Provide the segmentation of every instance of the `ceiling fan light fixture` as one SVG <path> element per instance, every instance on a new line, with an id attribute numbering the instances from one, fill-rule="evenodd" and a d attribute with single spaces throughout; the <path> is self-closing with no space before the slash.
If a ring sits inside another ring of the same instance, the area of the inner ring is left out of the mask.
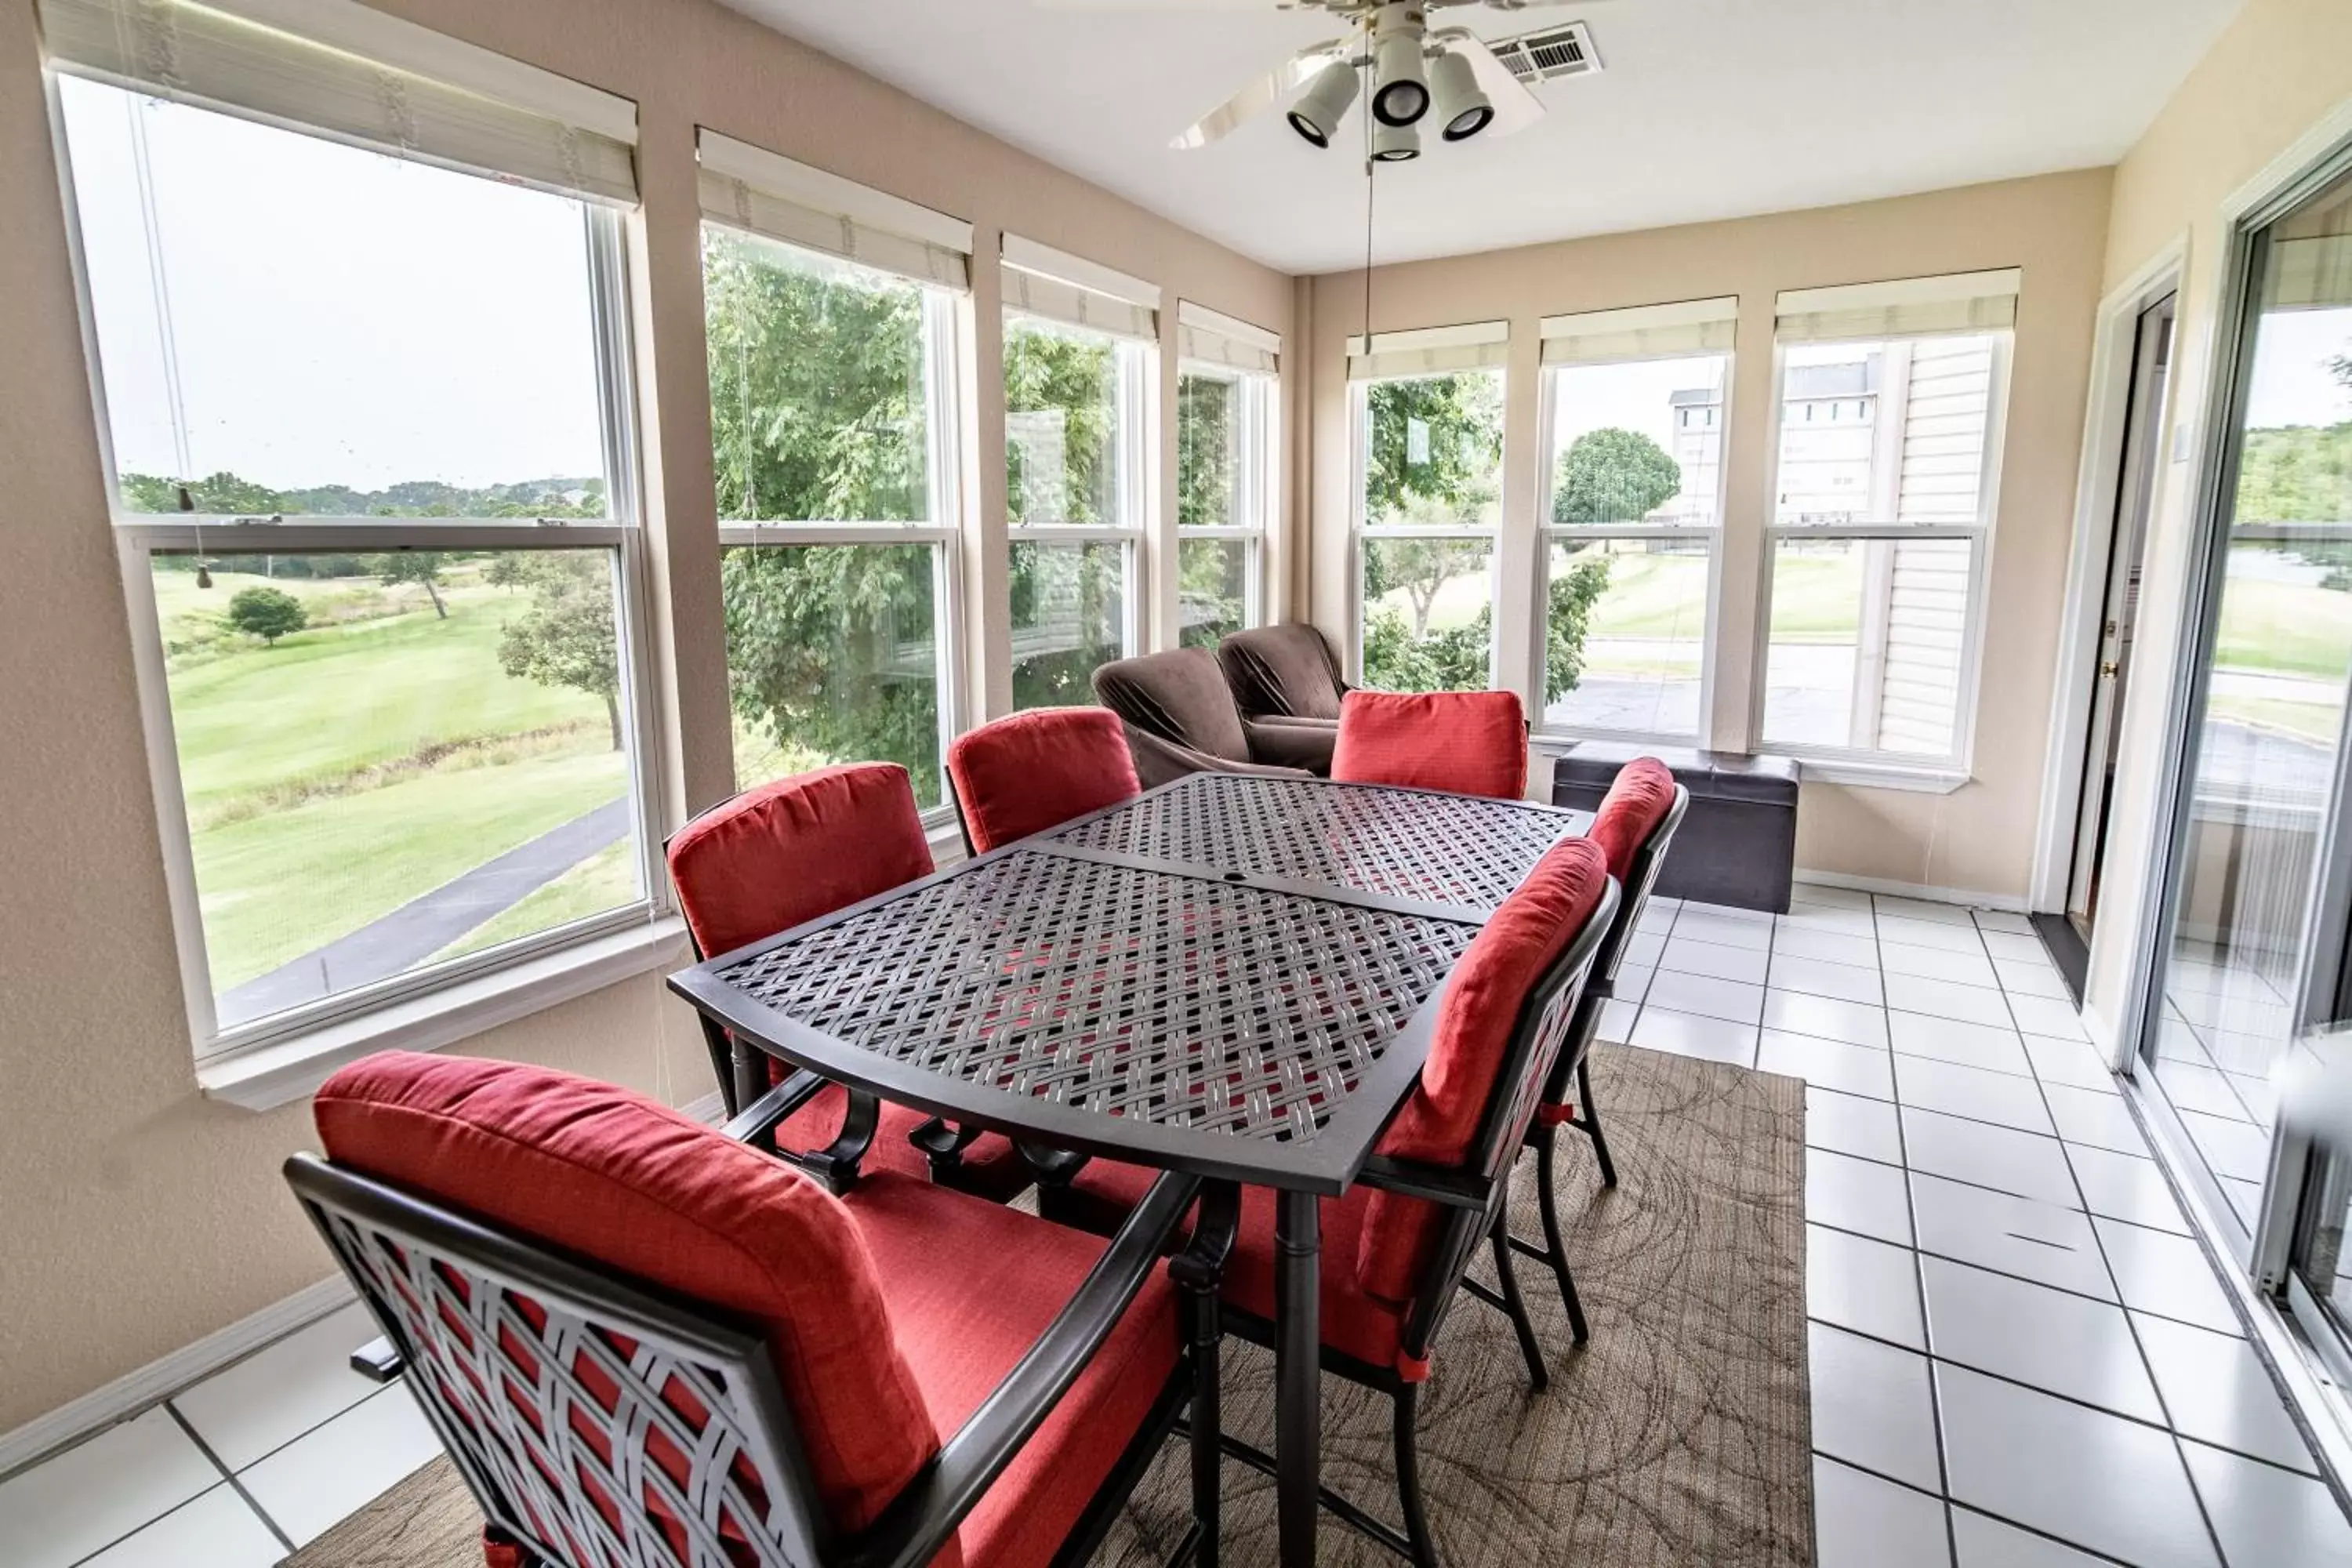
<path id="1" fill-rule="evenodd" d="M 1338 59 L 1324 68 L 1288 112 L 1289 124 L 1304 139 L 1318 148 L 1328 148 L 1359 92 L 1358 68 L 1350 59 Z"/>
<path id="2" fill-rule="evenodd" d="M 1412 23 L 1381 28 L 1375 47 L 1377 87 L 1372 99 L 1372 112 L 1384 126 L 1411 127 L 1429 111 L 1431 99 L 1423 51 L 1423 30 L 1416 18 Z"/>
<path id="3" fill-rule="evenodd" d="M 1466 55 L 1449 49 L 1437 58 L 1428 75 L 1435 112 L 1444 142 L 1463 142 L 1486 129 L 1496 114 L 1492 101 L 1477 82 L 1474 67 Z"/>
<path id="4" fill-rule="evenodd" d="M 1399 163 L 1418 158 L 1421 154 L 1421 139 L 1418 131 L 1411 125 L 1391 125 L 1383 123 L 1375 125 L 1371 157 L 1375 162 Z"/>

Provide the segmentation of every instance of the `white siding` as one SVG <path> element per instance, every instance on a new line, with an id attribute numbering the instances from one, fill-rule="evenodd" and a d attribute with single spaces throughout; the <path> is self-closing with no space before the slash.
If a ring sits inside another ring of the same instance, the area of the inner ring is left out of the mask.
<path id="1" fill-rule="evenodd" d="M 1973 542 L 1963 540 L 1928 540 L 1891 542 L 1895 554 L 1889 594 L 1886 644 L 1876 745 L 1885 751 L 1933 756 L 1948 755 L 1955 750 L 1954 724 L 1958 707 Z"/>
<path id="2" fill-rule="evenodd" d="M 1897 521 L 1906 523 L 1971 523 L 1979 521 L 1992 380 L 1992 340 L 1975 338 L 1924 338 L 1912 344 L 1909 396 L 1905 426 Z"/>

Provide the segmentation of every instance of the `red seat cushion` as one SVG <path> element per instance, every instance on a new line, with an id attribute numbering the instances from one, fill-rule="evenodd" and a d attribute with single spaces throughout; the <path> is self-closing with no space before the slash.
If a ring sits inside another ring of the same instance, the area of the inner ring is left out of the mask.
<path id="1" fill-rule="evenodd" d="M 1364 1289 L 1356 1264 L 1364 1243 L 1368 1213 L 1379 1194 L 1359 1185 L 1342 1198 L 1320 1203 L 1322 1246 L 1320 1257 L 1320 1327 L 1323 1344 L 1375 1366 L 1392 1367 L 1411 1382 L 1426 1376 L 1427 1366 L 1402 1354 L 1402 1336 L 1406 1313 L 1401 1306 L 1376 1298 Z M 1276 1197 L 1265 1189 L 1245 1186 L 1234 1247 L 1227 1263 L 1223 1289 L 1224 1300 L 1269 1323 L 1275 1320 Z"/>
<path id="2" fill-rule="evenodd" d="M 1521 1011 L 1534 987 L 1598 908 L 1609 881 L 1604 855 L 1589 838 L 1569 838 L 1555 846 L 1486 924 L 1449 976 L 1431 1047 L 1415 1087 L 1380 1142 L 1381 1153 L 1440 1165 L 1457 1165 L 1470 1156 L 1481 1120 L 1496 1094 L 1510 1094 L 1514 1086 L 1497 1081 Z M 1402 1306 L 1412 1302 L 1444 1217 L 1439 1205 L 1383 1191 L 1371 1197 L 1358 1268 L 1366 1292 Z M 1516 1149 L 1523 1129 L 1505 1131 L 1505 1146 Z"/>
<path id="3" fill-rule="evenodd" d="M 886 1174 L 861 1181 L 845 1199 L 869 1249 L 902 1353 L 937 1429 L 953 1433 L 1005 1377 L 1067 1302 L 1105 1248 L 1102 1240 L 976 1199 Z M 1144 1421 L 1179 1360 L 1177 1295 L 1157 1268 L 1141 1294 L 1059 1405 L 962 1525 L 958 1537 L 967 1568 L 1040 1568 L 1050 1562 Z"/>
<path id="4" fill-rule="evenodd" d="M 865 763 L 824 768 L 755 788 L 696 818 L 668 842 L 667 862 L 681 906 L 699 951 L 708 957 L 725 953 L 930 874 L 935 868 L 907 769 L 896 763 Z"/>
<path id="5" fill-rule="evenodd" d="M 1388 784 L 1507 799 L 1518 799 L 1526 793 L 1528 742 L 1523 710 L 1517 694 L 1502 691 L 1410 694 L 1351 690 L 1343 698 L 1331 776 L 1338 781 Z"/>
<path id="6" fill-rule="evenodd" d="M 890 1330 L 889 1302 L 852 1212 L 814 1181 L 661 1105 L 626 1090 L 525 1064 L 386 1052 L 344 1068 L 318 1091 L 314 1110 L 325 1152 L 338 1163 L 425 1193 L 505 1227 L 742 1317 L 765 1331 L 824 1504 L 839 1529 L 863 1529 L 938 1450 L 940 1431 L 924 1389 Z"/>
<path id="7" fill-rule="evenodd" d="M 1643 755 L 1622 767 L 1602 801 L 1587 837 L 1604 851 L 1609 873 L 1622 883 L 1628 881 L 1634 857 L 1654 834 L 1672 806 L 1677 787 L 1670 768 L 1659 759 Z"/>
<path id="8" fill-rule="evenodd" d="M 1108 710 L 1094 708 L 1038 709 L 1012 715 L 966 733 L 950 746 L 949 770 L 974 849 L 981 854 L 1137 795 L 1142 789 L 1119 718 Z"/>

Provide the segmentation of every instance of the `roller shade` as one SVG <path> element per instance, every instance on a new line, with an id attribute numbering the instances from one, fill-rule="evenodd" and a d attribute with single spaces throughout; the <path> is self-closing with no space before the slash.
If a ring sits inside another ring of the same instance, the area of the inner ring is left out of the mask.
<path id="1" fill-rule="evenodd" d="M 2325 236 L 2313 237 L 2275 239 L 2272 244 L 2262 307 L 2268 311 L 2352 307 L 2352 237 Z"/>
<path id="2" fill-rule="evenodd" d="M 1541 323 L 1542 358 L 1546 364 L 1568 364 L 1728 353 L 1735 342 L 1738 311 L 1736 296 L 1590 312 L 1545 318 Z"/>
<path id="3" fill-rule="evenodd" d="M 1161 290 L 1154 284 L 1010 234 L 1003 238 L 1003 302 L 1005 309 L 1086 329 L 1157 343 Z"/>
<path id="4" fill-rule="evenodd" d="M 698 132 L 700 204 L 707 220 L 937 286 L 968 290 L 972 232 L 971 224 L 704 129 Z"/>
<path id="5" fill-rule="evenodd" d="M 39 0 L 45 48 L 57 68 L 135 91 L 318 133 L 413 161 L 509 178 L 541 188 L 615 203 L 635 203 L 636 106 L 624 100 L 344 0 Z"/>
<path id="6" fill-rule="evenodd" d="M 1347 342 L 1349 378 L 1360 380 L 1428 375 L 1505 366 L 1508 354 L 1508 323 L 1504 321 L 1372 334 L 1368 346 L 1363 336 L 1350 337 Z"/>
<path id="7" fill-rule="evenodd" d="M 1777 335 L 1781 342 L 1843 341 L 1997 331 L 2013 329 L 2022 272 L 2015 268 L 1859 285 L 1782 292 L 1777 301 Z"/>
<path id="8" fill-rule="evenodd" d="M 1279 368 L 1279 336 L 1188 301 L 1180 301 L 1178 340 L 1180 359 L 1225 365 L 1254 374 L 1276 374 Z"/>

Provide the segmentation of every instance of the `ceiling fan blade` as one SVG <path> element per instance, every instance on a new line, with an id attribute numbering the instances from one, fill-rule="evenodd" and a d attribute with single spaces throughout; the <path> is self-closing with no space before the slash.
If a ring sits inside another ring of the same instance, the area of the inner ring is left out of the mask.
<path id="1" fill-rule="evenodd" d="M 1100 13 L 1205 12 L 1270 11 L 1276 8 L 1275 0 L 1032 0 L 1033 5 L 1041 10 Z"/>
<path id="2" fill-rule="evenodd" d="M 1468 58 L 1478 84 L 1495 106 L 1496 117 L 1488 134 L 1508 135 L 1527 128 L 1545 117 L 1544 106 L 1498 58 L 1483 39 L 1465 29 L 1448 29 L 1447 40 Z"/>
<path id="3" fill-rule="evenodd" d="M 1253 81 L 1171 140 L 1170 145 L 1176 150 L 1195 150 L 1219 140 L 1244 122 L 1268 109 L 1299 88 L 1327 64 L 1344 56 L 1348 47 L 1345 40 L 1333 39 L 1305 48 L 1278 68 Z"/>

